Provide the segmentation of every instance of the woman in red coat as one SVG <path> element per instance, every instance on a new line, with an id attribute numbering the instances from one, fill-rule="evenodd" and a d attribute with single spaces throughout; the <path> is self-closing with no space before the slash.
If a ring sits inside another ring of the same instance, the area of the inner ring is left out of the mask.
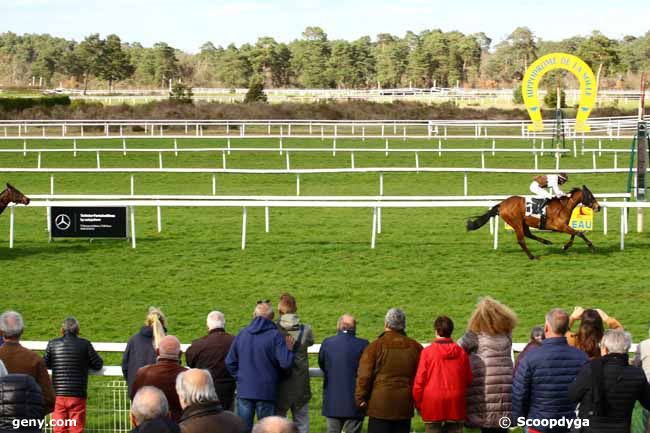
<path id="1" fill-rule="evenodd" d="M 426 433 L 459 433 L 463 431 L 463 423 L 466 417 L 466 391 L 472 380 L 472 375 L 468 357 L 463 349 L 451 340 L 454 325 L 451 319 L 445 316 L 440 316 L 435 321 L 436 339 L 431 345 L 423 350 L 420 359 L 413 389 L 413 394 L 415 405 L 419 411 L 426 426 Z"/>

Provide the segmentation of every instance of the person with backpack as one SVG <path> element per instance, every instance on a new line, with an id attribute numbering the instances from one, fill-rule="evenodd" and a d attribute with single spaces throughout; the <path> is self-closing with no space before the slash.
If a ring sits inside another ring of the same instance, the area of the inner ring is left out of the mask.
<path id="1" fill-rule="evenodd" d="M 314 335 L 311 327 L 301 322 L 297 312 L 297 304 L 295 298 L 287 293 L 283 293 L 280 298 L 278 309 L 280 317 L 277 323 L 279 331 L 285 335 L 291 336 L 295 342 L 293 347 L 294 359 L 293 365 L 290 371 L 281 376 L 278 389 L 277 414 L 284 417 L 291 411 L 293 419 L 300 433 L 309 433 L 309 402 L 311 398 L 311 393 L 309 371 L 308 348 L 314 344 Z"/>

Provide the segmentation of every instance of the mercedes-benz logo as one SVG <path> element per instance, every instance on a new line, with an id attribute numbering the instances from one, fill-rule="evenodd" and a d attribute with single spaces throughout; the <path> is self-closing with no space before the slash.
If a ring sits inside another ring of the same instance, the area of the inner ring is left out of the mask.
<path id="1" fill-rule="evenodd" d="M 59 214 L 55 219 L 55 224 L 57 228 L 64 231 L 68 229 L 71 225 L 71 221 L 70 217 L 66 214 Z"/>

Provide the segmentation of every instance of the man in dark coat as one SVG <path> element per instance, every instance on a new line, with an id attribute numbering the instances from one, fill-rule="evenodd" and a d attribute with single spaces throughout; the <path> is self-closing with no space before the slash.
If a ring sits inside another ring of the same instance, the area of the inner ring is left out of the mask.
<path id="1" fill-rule="evenodd" d="M 24 374 L 9 374 L 4 376 L 0 377 L 0 433 L 18 432 L 19 433 L 40 433 L 42 430 L 37 426 L 44 421 L 43 397 L 40 387 L 32 376 Z M 18 428 L 18 422 L 35 423 L 30 427 L 27 426 Z"/>
<path id="2" fill-rule="evenodd" d="M 52 412 L 54 408 L 55 396 L 45 362 L 37 353 L 21 346 L 20 341 L 24 328 L 24 323 L 21 315 L 14 311 L 7 311 L 0 316 L 0 330 L 3 334 L 5 340 L 4 344 L 0 348 L 0 359 L 4 364 L 7 371 L 11 374 L 27 374 L 33 377 L 40 387 L 43 395 L 43 405 L 44 413 L 48 414 Z"/>
<path id="3" fill-rule="evenodd" d="M 182 410 L 176 391 L 176 379 L 178 375 L 187 369 L 180 365 L 180 353 L 181 349 L 179 340 L 174 336 L 169 335 L 162 338 L 160 344 L 158 351 L 158 359 L 156 364 L 148 365 L 139 369 L 133 384 L 131 397 L 132 399 L 139 389 L 144 386 L 153 386 L 161 390 L 165 395 L 168 402 L 172 420 L 179 422 Z"/>
<path id="4" fill-rule="evenodd" d="M 177 379 L 176 388 L 183 411 L 180 423 L 181 433 L 245 433 L 245 425 L 241 418 L 229 411 L 224 410 L 218 399 L 211 376 L 207 370 L 191 369 L 180 374 Z"/>
<path id="5" fill-rule="evenodd" d="M 608 330 L 603 337 L 601 344 L 601 357 L 584 366 L 573 383 L 569 386 L 569 398 L 579 404 L 579 419 L 589 421 L 589 425 L 582 428 L 581 433 L 617 433 L 630 432 L 632 413 L 637 400 L 647 409 L 650 409 L 650 386 L 642 369 L 629 364 L 628 354 L 631 344 L 631 338 L 628 333 L 621 330 Z"/>
<path id="6" fill-rule="evenodd" d="M 367 410 L 368 418 L 368 433 L 406 433 L 411 432 L 411 419 L 414 414 L 413 385 L 417 370 L 422 347 L 418 342 L 406 336 L 406 316 L 400 308 L 390 308 L 385 317 L 384 332 L 365 349 L 359 363 L 355 393 L 355 400 L 358 407 Z"/>
<path id="7" fill-rule="evenodd" d="M 131 412 L 130 417 L 134 428 L 130 433 L 180 433 L 180 429 L 178 425 L 169 418 L 169 409 L 168 402 L 163 392 L 158 388 L 151 386 L 144 386 L 138 390 L 132 400 Z"/>
<path id="8" fill-rule="evenodd" d="M 322 342 L 318 359 L 319 365 L 324 374 L 323 387 L 323 402 L 322 415 L 327 417 L 327 433 L 340 433 L 344 431 L 348 433 L 360 433 L 365 413 L 356 407 L 354 395 L 359 361 L 364 350 L 369 344 L 368 340 L 356 338 L 356 321 L 353 316 L 346 314 L 339 318 L 337 325 L 337 335 L 327 338 Z"/>
<path id="9" fill-rule="evenodd" d="M 218 397 L 223 407 L 228 410 L 233 410 L 234 406 L 234 395 L 236 387 L 235 381 L 228 371 L 225 364 L 225 360 L 235 337 L 225 331 L 225 318 L 222 312 L 216 311 L 212 311 L 207 318 L 208 335 L 193 341 L 186 353 L 187 366 L 194 368 L 207 369 L 211 374 Z"/>
<path id="10" fill-rule="evenodd" d="M 292 350 L 294 342 L 291 337 L 283 337 L 272 320 L 274 316 L 273 309 L 269 302 L 258 302 L 255 309 L 253 321 L 237 335 L 226 358 L 226 366 L 237 383 L 237 414 L 244 420 L 246 427 L 246 433 L 252 430 L 254 414 L 259 419 L 269 416 L 275 415 L 279 378 L 282 371 L 291 368 L 294 358 Z"/>
<path id="11" fill-rule="evenodd" d="M 521 421 L 527 422 L 528 433 L 560 433 L 569 432 L 571 428 L 566 421 L 575 421 L 575 412 L 576 404 L 568 398 L 568 389 L 582 367 L 588 360 L 587 355 L 582 351 L 568 345 L 565 335 L 569 327 L 569 315 L 561 309 L 552 309 L 546 317 L 545 330 L 545 339 L 540 347 L 531 351 L 520 364 L 513 381 L 512 398 L 512 414 L 514 423 L 519 425 Z M 565 420 L 563 426 L 551 430 L 550 425 L 543 425 L 550 420 Z M 533 428 L 533 422 L 538 425 Z"/>
<path id="12" fill-rule="evenodd" d="M 61 329 L 62 337 L 49 341 L 45 351 L 44 358 L 47 367 L 52 370 L 52 380 L 56 396 L 54 411 L 52 415 L 52 420 L 61 420 L 72 419 L 76 421 L 69 429 L 70 433 L 83 433 L 85 424 L 88 375 L 89 369 L 100 370 L 103 366 L 103 361 L 88 340 L 78 337 L 79 331 L 79 322 L 73 317 L 67 317 L 64 321 Z M 60 427 L 53 426 L 54 433 L 67 430 Z"/>

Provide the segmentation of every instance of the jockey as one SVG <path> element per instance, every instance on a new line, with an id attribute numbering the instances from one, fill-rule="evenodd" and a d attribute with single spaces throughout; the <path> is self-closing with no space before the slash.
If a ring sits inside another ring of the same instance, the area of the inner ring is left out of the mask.
<path id="1" fill-rule="evenodd" d="M 561 173 L 557 174 L 553 174 L 534 177 L 529 189 L 539 198 L 544 198 L 548 201 L 554 197 L 561 197 L 565 195 L 559 186 L 565 183 L 568 179 L 568 175 L 565 173 Z M 553 191 L 554 195 L 553 195 L 543 188 L 551 188 Z"/>

